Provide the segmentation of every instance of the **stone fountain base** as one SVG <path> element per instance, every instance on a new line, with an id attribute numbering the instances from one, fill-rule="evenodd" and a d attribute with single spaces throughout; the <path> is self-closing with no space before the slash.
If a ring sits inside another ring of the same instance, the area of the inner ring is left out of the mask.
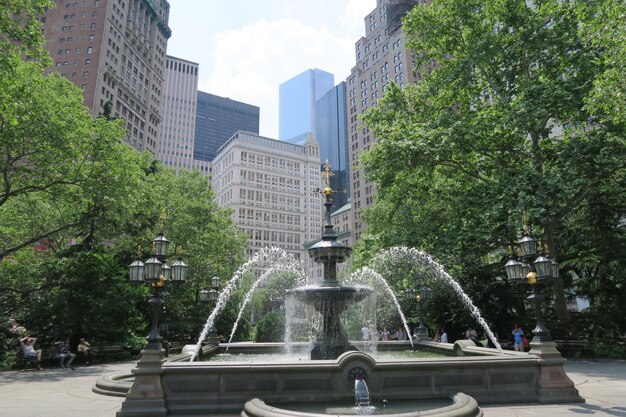
<path id="1" fill-rule="evenodd" d="M 462 393 L 457 393 L 450 396 L 453 405 L 435 409 L 422 411 L 415 411 L 411 413 L 403 413 L 402 417 L 420 417 L 424 416 L 433 417 L 481 417 L 483 414 L 479 407 L 477 402 L 471 397 Z M 319 414 L 296 412 L 286 409 L 269 406 L 262 400 L 256 398 L 245 403 L 244 409 L 241 413 L 241 417 L 319 417 Z M 387 417 L 393 416 L 396 414 L 381 414 L 377 413 L 376 416 Z M 342 414 L 336 414 L 331 414 L 336 417 L 342 417 L 346 415 Z M 345 414 L 352 416 L 353 414 Z"/>
<path id="2" fill-rule="evenodd" d="M 493 349 L 475 347 L 471 341 L 461 341 L 454 343 L 418 342 L 418 348 L 444 353 L 451 356 L 436 358 L 410 359 L 396 359 L 377 362 L 367 354 L 356 351 L 346 352 L 335 360 L 258 363 L 254 362 L 169 362 L 163 365 L 156 382 L 162 389 L 167 415 L 189 416 L 225 414 L 239 415 L 248 401 L 258 397 L 266 403 L 280 408 L 291 403 L 303 403 L 325 401 L 343 401 L 354 398 L 354 378 L 359 377 L 366 380 L 372 399 L 405 400 L 447 398 L 452 393 L 464 393 L 472 397 L 480 404 L 525 403 L 575 403 L 584 401 L 563 369 L 563 360 L 550 343 L 535 344 L 530 353 L 506 351 L 501 355 Z M 132 414 L 129 407 L 123 407 L 117 417 L 152 415 L 149 409 L 141 415 L 141 399 L 134 396 Z M 260 350 L 275 350 L 279 345 L 248 344 Z"/>

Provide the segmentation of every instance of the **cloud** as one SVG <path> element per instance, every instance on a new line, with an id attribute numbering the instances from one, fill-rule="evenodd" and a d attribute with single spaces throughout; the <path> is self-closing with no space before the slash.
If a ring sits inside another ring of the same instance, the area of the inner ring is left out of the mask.
<path id="1" fill-rule="evenodd" d="M 278 124 L 278 85 L 309 68 L 317 68 L 333 73 L 335 77 L 335 83 L 345 80 L 355 63 L 354 52 L 354 44 L 357 39 L 349 35 L 340 36 L 332 33 L 325 27 L 313 27 L 290 17 L 271 21 L 262 19 L 239 28 L 218 33 L 201 48 L 210 58 L 200 69 L 199 89 L 261 107 L 261 126 L 260 131 L 262 135 L 277 138 Z M 352 0 L 346 8 L 355 7 L 356 0 Z M 362 20 L 365 14 L 359 11 Z"/>
<path id="2" fill-rule="evenodd" d="M 345 13 L 343 16 L 344 24 L 350 28 L 354 32 L 357 30 L 361 32 L 364 37 L 365 33 L 365 25 L 364 21 L 366 16 L 376 8 L 376 0 L 347 0 L 345 7 Z M 358 39 L 354 39 L 355 43 Z"/>

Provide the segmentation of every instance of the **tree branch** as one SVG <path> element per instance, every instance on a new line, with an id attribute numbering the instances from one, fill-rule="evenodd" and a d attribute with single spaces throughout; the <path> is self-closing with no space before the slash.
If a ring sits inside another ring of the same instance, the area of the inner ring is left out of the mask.
<path id="1" fill-rule="evenodd" d="M 75 222 L 66 224 L 55 229 L 39 235 L 12 247 L 0 250 L 0 258 L 5 257 L 23 248 L 32 244 L 55 234 L 72 227 L 79 226 L 83 221 L 82 217 L 81 219 Z"/>

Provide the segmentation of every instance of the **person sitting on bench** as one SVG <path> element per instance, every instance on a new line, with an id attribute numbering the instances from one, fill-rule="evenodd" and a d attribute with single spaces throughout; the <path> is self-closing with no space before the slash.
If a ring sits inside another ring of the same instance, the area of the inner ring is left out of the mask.
<path id="1" fill-rule="evenodd" d="M 70 341 L 67 337 L 61 345 L 60 344 L 59 350 L 60 366 L 61 368 L 68 367 L 74 370 L 72 363 L 75 359 L 76 355 L 70 351 Z M 65 358 L 70 358 L 65 364 Z"/>
<path id="2" fill-rule="evenodd" d="M 27 336 L 19 340 L 22 351 L 24 355 L 25 360 L 30 361 L 34 361 L 37 370 L 40 371 L 44 369 L 40 367 L 42 350 L 35 350 L 34 346 L 37 339 L 29 336 Z"/>
<path id="3" fill-rule="evenodd" d="M 92 350 L 90 344 L 83 338 L 81 338 L 77 348 L 78 354 L 80 357 L 84 358 L 86 364 L 89 365 L 90 361 L 91 361 L 95 358 L 95 354 Z"/>

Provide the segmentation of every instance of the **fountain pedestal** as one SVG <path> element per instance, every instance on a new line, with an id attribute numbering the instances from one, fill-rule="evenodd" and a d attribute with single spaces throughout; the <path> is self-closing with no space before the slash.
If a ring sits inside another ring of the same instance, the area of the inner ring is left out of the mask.
<path id="1" fill-rule="evenodd" d="M 335 359 L 347 351 L 359 350 L 349 342 L 348 337 L 341 325 L 341 314 L 345 311 L 349 304 L 360 301 L 371 293 L 372 289 L 335 285 L 327 285 L 318 287 L 303 287 L 294 289 L 287 292 L 306 304 L 313 306 L 315 310 L 321 317 L 321 327 L 311 352 L 311 359 L 315 360 L 328 359 Z"/>

